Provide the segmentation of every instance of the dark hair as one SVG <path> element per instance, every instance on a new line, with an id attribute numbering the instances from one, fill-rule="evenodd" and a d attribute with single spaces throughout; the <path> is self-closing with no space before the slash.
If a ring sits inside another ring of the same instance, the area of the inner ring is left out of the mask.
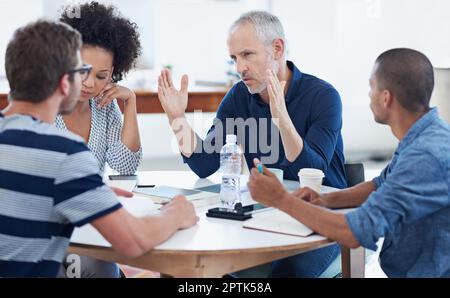
<path id="1" fill-rule="evenodd" d="M 76 7 L 66 7 L 59 21 L 61 21 L 68 24 L 81 33 L 84 44 L 99 47 L 113 53 L 113 64 L 114 68 L 112 76 L 113 82 L 117 82 L 122 80 L 124 75 L 130 71 L 136 64 L 137 59 L 141 54 L 141 44 L 139 38 L 139 34 L 137 25 L 129 20 L 122 17 L 114 6 L 106 6 L 97 2 L 89 2 Z M 80 17 L 73 17 L 73 11 L 77 11 Z"/>
<path id="2" fill-rule="evenodd" d="M 10 86 L 10 98 L 19 101 L 26 101 L 37 103 L 44 101 L 54 93 L 62 76 L 66 74 L 71 70 L 76 67 L 79 62 L 78 53 L 82 44 L 80 34 L 65 24 L 40 20 L 16 30 L 12 39 L 8 44 L 5 57 L 5 66 L 7 78 Z"/>
<path id="3" fill-rule="evenodd" d="M 375 75 L 378 81 L 380 89 L 387 89 L 393 94 L 404 108 L 411 112 L 421 112 L 429 110 L 430 101 L 434 87 L 434 72 L 433 67 L 430 61 L 425 55 L 418 51 L 412 49 L 402 48 L 398 48 L 387 51 L 380 55 L 376 61 L 377 67 Z"/>

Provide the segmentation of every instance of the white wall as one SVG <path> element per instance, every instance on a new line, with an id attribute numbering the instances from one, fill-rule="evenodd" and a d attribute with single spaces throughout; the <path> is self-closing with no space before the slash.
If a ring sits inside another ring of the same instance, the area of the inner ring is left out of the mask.
<path id="1" fill-rule="evenodd" d="M 223 1 L 201 0 L 155 0 L 154 20 L 155 24 L 155 67 L 160 68 L 165 65 L 173 65 L 175 76 L 187 73 L 194 79 L 207 80 L 226 80 L 227 63 L 229 56 L 226 45 L 227 33 L 231 23 L 243 13 L 251 9 L 268 9 L 268 0 Z"/>
<path id="2" fill-rule="evenodd" d="M 450 65 L 450 5 L 450 1 L 442 0 L 332 0 L 300 1 L 278 0 L 273 2 L 274 13 L 280 17 L 285 26 L 290 50 L 290 58 L 298 64 L 301 70 L 316 75 L 329 81 L 336 87 L 342 96 L 344 107 L 344 123 L 343 134 L 347 152 L 392 151 L 397 144 L 388 128 L 375 124 L 369 108 L 368 81 L 374 59 L 385 50 L 396 47 L 409 47 L 417 49 L 427 54 L 436 66 Z"/>
<path id="3" fill-rule="evenodd" d="M 87 1 L 61 0 L 0 0 L 0 10 L 2 13 L 2 26 L 0 30 L 0 75 L 4 75 L 4 55 L 6 46 L 14 31 L 19 27 L 29 22 L 37 19 L 43 17 L 50 19 L 57 19 L 62 12 L 62 8 L 69 4 L 75 4 L 79 2 L 89 2 Z M 153 15 L 154 11 L 154 1 L 150 0 L 135 0 L 131 1 L 125 0 L 96 0 L 108 4 L 114 4 L 124 16 L 130 18 L 130 20 L 138 24 L 143 48 L 143 54 L 138 64 L 139 67 L 150 68 L 154 67 L 154 42 L 153 38 L 154 34 L 154 19 Z M 3 85 L 1 90 L 4 90 Z"/>
<path id="4" fill-rule="evenodd" d="M 435 90 L 433 94 L 432 100 L 432 104 L 438 107 L 439 109 L 440 116 L 450 124 L 450 67 L 448 68 L 435 69 Z"/>
<path id="5" fill-rule="evenodd" d="M 12 37 L 15 30 L 23 25 L 27 24 L 31 20 L 35 19 L 37 16 L 42 16 L 42 6 L 40 1 L 32 0 L 15 0 L 13 1 L 1 0 L 0 3 L 1 20 L 0 37 L 0 76 L 4 76 L 4 60 L 7 44 Z M 5 86 L 2 86 L 2 90 L 4 90 Z"/>

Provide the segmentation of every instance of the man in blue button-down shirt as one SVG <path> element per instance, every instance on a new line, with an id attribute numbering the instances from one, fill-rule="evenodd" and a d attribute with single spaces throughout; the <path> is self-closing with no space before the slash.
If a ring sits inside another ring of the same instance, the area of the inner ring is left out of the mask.
<path id="1" fill-rule="evenodd" d="M 235 62 L 242 80 L 233 86 L 221 103 L 213 126 L 204 141 L 195 134 L 184 116 L 188 98 L 187 88 L 188 80 L 187 76 L 183 77 L 180 91 L 176 90 L 167 71 L 163 71 L 159 79 L 159 98 L 180 144 L 180 148 L 184 160 L 199 177 L 205 178 L 216 172 L 220 166 L 220 152 L 227 134 L 237 134 L 239 144 L 243 146 L 246 162 L 251 168 L 254 158 L 259 158 L 272 167 L 284 170 L 284 178 L 298 181 L 298 171 L 303 168 L 320 168 L 325 174 L 325 184 L 337 188 L 346 188 L 346 177 L 344 169 L 343 143 L 341 135 L 342 121 L 342 104 L 339 94 L 330 84 L 311 75 L 303 73 L 291 62 L 286 60 L 286 51 L 284 31 L 281 23 L 277 17 L 265 12 L 250 12 L 240 17 L 231 27 L 228 40 L 229 55 Z M 307 253 L 274 264 L 273 276 L 286 276 L 315 277 L 321 275 L 332 261 L 337 258 L 339 251 L 338 245 Z"/>
<path id="2" fill-rule="evenodd" d="M 371 106 L 377 122 L 389 125 L 393 133 L 400 143 L 391 162 L 378 178 L 343 191 L 324 195 L 320 195 L 308 189 L 301 189 L 292 194 L 287 193 L 274 176 L 266 170 L 264 176 L 253 170 L 249 185 L 253 198 L 270 206 L 274 206 L 288 213 L 317 232 L 346 246 L 353 248 L 361 246 L 376 251 L 379 238 L 385 238 L 380 257 L 381 266 L 386 274 L 391 277 L 450 277 L 450 126 L 439 118 L 437 109 L 430 109 L 429 104 L 434 85 L 433 67 L 427 57 L 416 51 L 409 49 L 395 49 L 383 53 L 376 61 L 370 83 Z M 346 215 L 336 214 L 315 205 L 331 208 L 360 207 Z"/>

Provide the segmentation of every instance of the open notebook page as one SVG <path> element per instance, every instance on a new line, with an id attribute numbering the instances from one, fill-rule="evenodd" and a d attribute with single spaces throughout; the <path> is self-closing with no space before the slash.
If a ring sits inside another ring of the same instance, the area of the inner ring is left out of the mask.
<path id="1" fill-rule="evenodd" d="M 244 228 L 253 229 L 289 235 L 306 237 L 314 233 L 313 231 L 301 223 L 297 220 L 285 213 L 277 209 L 271 209 L 271 210 L 259 213 L 253 215 L 253 218 L 246 222 L 245 222 L 243 226 Z"/>

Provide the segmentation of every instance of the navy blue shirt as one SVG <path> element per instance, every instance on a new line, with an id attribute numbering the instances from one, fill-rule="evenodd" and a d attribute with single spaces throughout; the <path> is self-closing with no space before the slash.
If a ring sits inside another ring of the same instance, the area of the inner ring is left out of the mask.
<path id="1" fill-rule="evenodd" d="M 194 154 L 189 158 L 183 157 L 184 161 L 201 178 L 209 177 L 220 168 L 220 149 L 223 145 L 227 134 L 238 134 L 238 143 L 243 146 L 246 161 L 250 169 L 253 167 L 253 159 L 277 155 L 267 166 L 284 170 L 284 178 L 290 180 L 298 180 L 298 171 L 303 168 L 312 168 L 321 169 L 325 174 L 324 185 L 340 188 L 346 188 L 346 176 L 344 168 L 343 142 L 341 134 L 342 122 L 342 103 L 338 92 L 328 83 L 313 76 L 301 73 L 293 63 L 288 60 L 287 64 L 292 73 L 292 77 L 286 97 L 286 104 L 289 115 L 297 131 L 304 141 L 304 149 L 294 163 L 287 160 L 279 131 L 273 123 L 269 104 L 264 103 L 258 94 L 251 94 L 246 86 L 242 81 L 233 86 L 223 100 L 219 108 L 213 125 L 204 141 L 198 138 L 197 147 Z M 227 119 L 248 124 L 244 130 L 238 129 L 239 125 L 232 126 L 226 125 Z M 214 146 L 216 150 L 210 150 Z M 245 134 L 240 133 L 245 130 Z"/>

